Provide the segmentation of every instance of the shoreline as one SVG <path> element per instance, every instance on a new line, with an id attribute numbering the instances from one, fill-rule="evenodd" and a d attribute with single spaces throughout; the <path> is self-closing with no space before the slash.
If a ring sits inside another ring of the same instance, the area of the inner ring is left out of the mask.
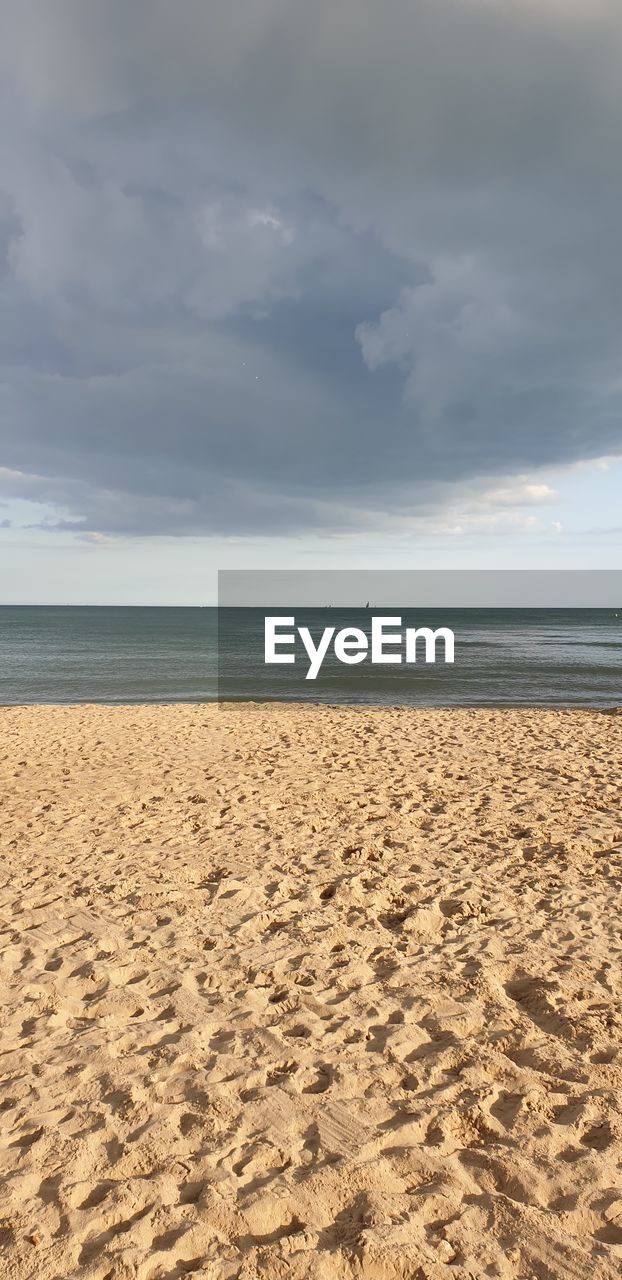
<path id="1" fill-rule="evenodd" d="M 23 710 L 56 710 L 75 711 L 107 709 L 114 710 L 185 708 L 189 709 L 221 707 L 226 708 L 289 708 L 310 711 L 316 707 L 334 711 L 355 712 L 432 712 L 446 713 L 451 712 L 466 713 L 479 712 L 540 713 L 596 713 L 608 715 L 622 714 L 622 703 L 610 705 L 585 704 L 547 705 L 538 703 L 494 704 L 452 704 L 352 702 L 329 702 L 312 698 L 306 699 L 220 699 L 216 697 L 212 699 L 153 701 L 120 701 L 26 702 L 16 703 L 0 701 L 0 711 Z"/>

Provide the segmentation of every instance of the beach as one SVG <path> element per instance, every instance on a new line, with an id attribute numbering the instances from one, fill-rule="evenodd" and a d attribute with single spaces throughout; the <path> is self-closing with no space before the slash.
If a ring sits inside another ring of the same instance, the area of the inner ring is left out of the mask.
<path id="1" fill-rule="evenodd" d="M 622 812 L 621 803 L 622 717 L 597 711 L 424 709 L 243 704 L 168 706 L 0 707 L 0 1019 L 0 1268 L 8 1280 L 177 1280 L 194 1274 L 214 1280 L 372 1279 L 615 1280 L 622 1268 Z"/>

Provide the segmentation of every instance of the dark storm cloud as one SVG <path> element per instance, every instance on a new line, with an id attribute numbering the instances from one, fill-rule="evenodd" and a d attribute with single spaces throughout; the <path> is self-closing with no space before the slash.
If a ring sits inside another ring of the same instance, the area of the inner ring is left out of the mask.
<path id="1" fill-rule="evenodd" d="M 618 160 L 622 121 L 622 14 L 618 4 L 563 0 L 389 0 L 383 5 L 357 0 L 238 0 L 238 4 L 126 0 L 23 0 L 21 6 L 1 2 L 4 136 L 0 153 L 2 490 L 53 506 L 60 526 L 111 533 L 242 533 L 354 528 L 381 523 L 386 511 L 420 512 L 446 484 L 621 451 L 621 398 L 622 172 Z"/>

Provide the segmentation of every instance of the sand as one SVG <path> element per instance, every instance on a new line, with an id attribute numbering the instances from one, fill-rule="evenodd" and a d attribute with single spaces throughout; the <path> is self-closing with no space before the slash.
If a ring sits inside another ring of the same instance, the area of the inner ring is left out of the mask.
<path id="1" fill-rule="evenodd" d="M 613 1278 L 622 1274 L 622 930 L 620 918 L 622 718 L 591 712 L 386 710 L 248 706 L 0 709 L 1 878 L 0 928 L 0 1271 L 7 1280 L 176 1280 L 181 1277 L 298 1278 Z"/>

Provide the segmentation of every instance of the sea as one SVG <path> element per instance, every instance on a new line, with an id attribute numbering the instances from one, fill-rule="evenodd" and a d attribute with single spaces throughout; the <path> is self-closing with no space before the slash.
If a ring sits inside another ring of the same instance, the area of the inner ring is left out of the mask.
<path id="1" fill-rule="evenodd" d="M 622 705 L 622 609 L 492 609 L 424 610 L 402 609 L 398 605 L 381 613 L 402 616 L 403 626 L 450 627 L 455 635 L 455 663 L 378 666 L 367 661 L 348 667 L 329 654 L 316 681 L 304 679 L 308 665 L 299 650 L 295 664 L 267 666 L 264 660 L 264 619 L 267 614 L 290 614 L 316 638 L 326 626 L 358 627 L 369 634 L 370 610 L 293 608 L 75 607 L 0 606 L 0 704 L 118 704 L 235 701 L 310 701 L 339 705 L 520 707 L 524 706 L 613 708 Z"/>

